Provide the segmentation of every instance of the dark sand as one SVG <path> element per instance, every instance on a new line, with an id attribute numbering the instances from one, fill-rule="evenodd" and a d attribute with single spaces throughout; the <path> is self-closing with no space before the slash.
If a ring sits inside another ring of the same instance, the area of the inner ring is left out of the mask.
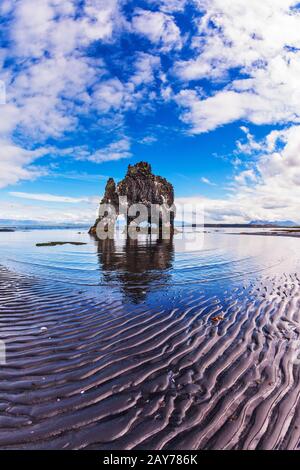
<path id="1" fill-rule="evenodd" d="M 175 308 L 149 310 L 142 304 L 126 309 L 120 300 L 110 301 L 104 298 L 98 302 L 78 292 L 76 296 L 61 283 L 54 290 L 33 277 L 19 276 L 0 268 L 0 338 L 7 342 L 7 366 L 1 366 L 0 385 L 0 449 L 263 449 L 296 449 L 300 441 L 300 367 L 293 362 L 293 340 L 300 336 L 300 281 L 296 274 L 265 279 L 263 283 L 225 293 L 226 301 L 200 293 L 187 291 Z"/>
<path id="2" fill-rule="evenodd" d="M 255 232 L 257 231 L 241 232 L 237 234 L 240 235 L 252 235 L 271 236 L 275 236 L 292 237 L 296 237 L 296 238 L 300 237 L 300 232 L 299 228 L 298 230 L 287 229 L 285 230 L 280 231 L 276 230 L 272 231 Z"/>

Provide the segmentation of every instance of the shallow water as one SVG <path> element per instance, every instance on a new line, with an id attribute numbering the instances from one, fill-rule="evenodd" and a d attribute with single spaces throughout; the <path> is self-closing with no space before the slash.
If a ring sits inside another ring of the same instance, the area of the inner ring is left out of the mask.
<path id="1" fill-rule="evenodd" d="M 239 235 L 237 231 L 218 231 L 207 233 L 186 230 L 185 235 L 188 239 L 183 239 L 183 234 L 179 233 L 171 240 L 159 240 L 141 234 L 136 241 L 128 239 L 121 233 L 116 239 L 97 242 L 85 233 L 68 230 L 40 230 L 0 234 L 0 251 L 2 264 L 22 273 L 37 275 L 45 279 L 53 279 L 67 283 L 81 285 L 101 285 L 121 287 L 133 285 L 151 289 L 158 285 L 167 285 L 214 282 L 223 279 L 259 273 L 275 267 L 275 272 L 283 272 L 285 268 L 292 270 L 297 259 L 298 241 L 290 238 Z M 73 241 L 87 243 L 80 246 L 68 245 L 52 247 L 35 247 L 36 243 L 49 241 Z"/>
<path id="2" fill-rule="evenodd" d="M 300 333 L 299 314 L 299 239 L 240 235 L 232 230 L 193 234 L 193 240 L 183 241 L 180 233 L 167 241 L 141 236 L 138 241 L 126 240 L 124 236 L 112 241 L 96 242 L 86 234 L 71 230 L 0 233 L 1 277 L 0 298 L 0 339 L 5 341 L 7 358 L 0 374 L 0 448 L 80 448 L 117 449 L 140 448 L 297 448 L 300 439 L 299 368 L 292 354 Z M 78 241 L 88 243 L 80 246 L 35 247 L 36 243 L 49 241 Z"/>

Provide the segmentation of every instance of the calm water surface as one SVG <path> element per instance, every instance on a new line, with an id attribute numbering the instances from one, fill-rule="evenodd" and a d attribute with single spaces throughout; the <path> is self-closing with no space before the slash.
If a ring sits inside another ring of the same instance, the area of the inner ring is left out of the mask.
<path id="1" fill-rule="evenodd" d="M 37 276 L 45 280 L 50 286 L 53 281 L 71 285 L 113 288 L 116 293 L 122 293 L 137 300 L 160 289 L 175 289 L 184 286 L 188 288 L 196 284 L 209 284 L 214 289 L 218 289 L 219 284 L 223 286 L 246 281 L 259 275 L 269 274 L 273 272 L 277 274 L 296 270 L 300 259 L 299 248 L 300 240 L 287 237 L 271 237 L 239 235 L 240 229 L 220 230 L 207 233 L 198 232 L 190 234 L 191 230 L 185 229 L 189 240 L 182 240 L 182 233 L 176 234 L 172 240 L 160 240 L 142 235 L 136 241 L 125 238 L 122 234 L 114 240 L 96 241 L 87 234 L 72 230 L 57 230 L 21 231 L 0 234 L 0 248 L 1 264 L 17 272 Z M 50 241 L 73 241 L 87 243 L 81 246 L 68 245 L 51 247 L 35 247 L 36 243 Z"/>

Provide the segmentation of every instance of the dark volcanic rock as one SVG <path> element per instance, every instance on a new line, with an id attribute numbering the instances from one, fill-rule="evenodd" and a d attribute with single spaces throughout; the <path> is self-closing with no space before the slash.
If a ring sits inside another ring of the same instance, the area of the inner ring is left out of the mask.
<path id="1" fill-rule="evenodd" d="M 115 182 L 113 178 L 109 178 L 107 182 L 104 196 L 100 204 L 112 204 L 117 207 L 119 203 L 118 195 L 116 190 L 116 186 Z"/>
<path id="2" fill-rule="evenodd" d="M 78 246 L 85 245 L 88 243 L 72 241 L 68 242 L 56 241 L 52 241 L 54 242 L 36 243 L 37 248 L 38 247 L 59 246 L 67 245 L 68 244 Z"/>
<path id="3" fill-rule="evenodd" d="M 120 196 L 127 196 L 129 204 L 142 203 L 148 206 L 152 204 L 157 204 L 161 205 L 165 203 L 170 207 L 174 202 L 174 193 L 173 186 L 164 178 L 154 175 L 151 170 L 151 166 L 145 162 L 141 162 L 133 166 L 129 165 L 126 177 L 118 184 L 117 191 Z"/>
<path id="4" fill-rule="evenodd" d="M 127 206 L 129 207 L 134 204 L 142 203 L 148 208 L 148 223 L 151 223 L 151 205 L 155 204 L 167 210 L 173 206 L 170 219 L 172 227 L 173 226 L 175 214 L 174 201 L 174 190 L 172 184 L 168 182 L 164 177 L 153 175 L 150 164 L 146 162 L 141 162 L 134 165 L 129 165 L 127 173 L 124 179 L 116 185 L 113 178 L 109 178 L 106 187 L 104 196 L 99 205 L 106 204 L 111 204 L 114 208 L 117 215 L 122 211 L 119 205 L 119 197 L 127 197 Z M 89 233 L 96 235 L 96 227 L 98 223 L 103 217 L 99 217 L 91 228 Z M 127 218 L 128 222 L 134 220 L 136 216 Z"/>

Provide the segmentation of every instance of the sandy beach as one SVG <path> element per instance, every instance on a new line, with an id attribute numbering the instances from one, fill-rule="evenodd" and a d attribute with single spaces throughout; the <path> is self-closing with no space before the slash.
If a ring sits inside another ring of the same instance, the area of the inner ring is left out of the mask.
<path id="1" fill-rule="evenodd" d="M 295 347 L 300 335 L 300 280 L 296 272 L 277 275 L 266 273 L 247 283 L 242 280 L 232 281 L 231 289 L 218 292 L 210 285 L 181 286 L 176 297 L 161 289 L 159 301 L 147 302 L 141 293 L 143 302 L 127 302 L 116 296 L 92 296 L 89 289 L 54 281 L 48 283 L 36 276 L 20 274 L 1 266 L 0 273 L 0 309 L 1 339 L 5 341 L 7 349 L 7 364 L 1 368 L 0 391 L 0 449 L 297 449 L 300 441 L 300 367 L 295 358 Z"/>

